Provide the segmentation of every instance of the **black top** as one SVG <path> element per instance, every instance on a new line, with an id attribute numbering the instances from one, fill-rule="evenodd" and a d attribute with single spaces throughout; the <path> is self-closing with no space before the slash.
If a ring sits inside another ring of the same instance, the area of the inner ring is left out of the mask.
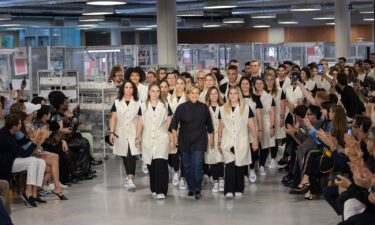
<path id="1" fill-rule="evenodd" d="M 171 94 L 172 95 L 174 90 L 175 89 L 172 89 L 168 91 L 170 95 Z"/>
<path id="2" fill-rule="evenodd" d="M 169 103 L 168 106 L 168 116 L 172 116 L 173 114 L 173 113 L 171 109 Z M 157 110 L 156 109 L 156 107 L 152 106 L 153 111 Z M 138 115 L 143 116 L 139 114 L 139 113 L 138 111 Z"/>
<path id="3" fill-rule="evenodd" d="M 18 157 L 27 157 L 31 156 L 34 151 L 37 145 L 33 144 L 32 144 L 26 149 L 21 148 L 17 143 L 15 136 L 11 134 L 9 130 L 5 127 L 3 127 L 0 131 L 0 141 L 1 145 L 0 152 L 0 179 L 9 180 L 11 179 L 12 175 L 12 168 L 14 160 Z"/>
<path id="4" fill-rule="evenodd" d="M 256 109 L 262 109 L 263 107 L 262 102 L 261 104 L 260 98 L 253 98 L 253 102 L 254 101 L 256 105 Z M 243 98 L 250 98 L 250 96 L 246 95 L 247 96 L 243 96 Z"/>
<path id="5" fill-rule="evenodd" d="M 281 87 L 282 87 L 285 81 L 284 79 L 283 81 L 279 81 L 280 88 Z"/>
<path id="6" fill-rule="evenodd" d="M 252 112 L 250 105 L 249 107 L 249 111 L 248 118 L 253 118 L 254 116 L 253 110 Z M 221 120 L 222 119 L 221 114 L 219 111 L 218 119 Z M 232 112 L 234 112 L 236 107 L 232 107 Z"/>
<path id="7" fill-rule="evenodd" d="M 207 148 L 208 138 L 207 133 L 213 133 L 214 130 L 208 106 L 200 102 L 193 103 L 189 101 L 178 106 L 173 116 L 172 121 L 168 130 L 172 131 L 172 129 L 177 130 L 179 126 L 178 143 L 179 147 L 181 151 L 185 152 L 196 151 L 205 151 Z"/>
<path id="8" fill-rule="evenodd" d="M 117 112 L 116 106 L 114 102 L 111 108 L 111 112 Z M 138 115 L 142 115 L 141 107 L 139 107 L 138 114 Z M 130 102 L 131 101 L 125 101 L 128 106 Z"/>
<path id="9" fill-rule="evenodd" d="M 261 103 L 260 97 L 262 96 L 256 95 L 254 93 L 253 97 L 254 101 L 260 101 Z M 272 100 L 271 106 L 273 107 L 276 106 L 274 99 L 273 97 Z"/>
<path id="10" fill-rule="evenodd" d="M 336 90 L 341 96 L 341 101 L 346 111 L 347 115 L 349 118 L 353 118 L 356 115 L 362 114 L 362 111 L 363 113 L 365 109 L 363 103 L 361 102 L 351 86 L 345 86 L 343 90 L 341 90 L 336 84 Z"/>
<path id="11" fill-rule="evenodd" d="M 220 85 L 219 89 L 222 94 L 226 94 L 227 89 L 232 86 L 227 82 L 225 83 L 221 85 Z M 239 85 L 235 85 L 235 87 L 237 86 Z"/>

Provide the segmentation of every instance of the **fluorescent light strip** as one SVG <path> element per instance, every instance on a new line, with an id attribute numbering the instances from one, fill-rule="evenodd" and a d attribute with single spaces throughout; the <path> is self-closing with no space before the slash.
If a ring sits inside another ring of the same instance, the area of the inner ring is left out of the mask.
<path id="1" fill-rule="evenodd" d="M 374 18 L 365 18 L 362 20 L 367 21 L 374 21 Z"/>
<path id="2" fill-rule="evenodd" d="M 335 25 L 335 23 L 333 22 L 330 22 L 326 23 L 326 25 Z"/>
<path id="3" fill-rule="evenodd" d="M 336 18 L 334 16 L 330 15 L 322 16 L 324 15 L 320 16 L 313 17 L 313 20 L 333 20 Z"/>
<path id="4" fill-rule="evenodd" d="M 12 20 L 12 16 L 9 14 L 0 14 L 0 19 L 1 21 L 8 20 Z"/>
<path id="5" fill-rule="evenodd" d="M 278 21 L 278 24 L 289 25 L 297 24 L 300 22 L 291 20 L 287 20 L 285 21 Z"/>
<path id="6" fill-rule="evenodd" d="M 126 2 L 121 0 L 88 0 L 86 3 L 86 4 L 91 5 L 93 5 L 108 6 L 113 5 L 122 5 L 126 4 Z"/>
<path id="7" fill-rule="evenodd" d="M 80 18 L 79 16 L 79 21 L 82 22 L 96 22 L 105 21 L 105 17 L 103 16 L 81 16 Z"/>
<path id="8" fill-rule="evenodd" d="M 271 26 L 269 25 L 254 25 L 253 28 L 268 28 Z"/>
<path id="9" fill-rule="evenodd" d="M 203 23 L 203 28 L 210 28 L 221 27 L 222 26 L 221 23 L 205 23 L 204 25 Z"/>
<path id="10" fill-rule="evenodd" d="M 360 14 L 374 14 L 374 11 L 360 11 Z"/>
<path id="11" fill-rule="evenodd" d="M 120 49 L 112 49 L 114 50 L 108 49 L 105 49 L 101 50 L 88 50 L 89 53 L 107 53 L 116 52 L 120 52 Z"/>
<path id="12" fill-rule="evenodd" d="M 224 18 L 223 21 L 224 24 L 241 24 L 245 23 L 244 18 Z"/>
<path id="13" fill-rule="evenodd" d="M 290 11 L 299 12 L 306 12 L 315 11 L 319 11 L 321 10 L 321 6 L 320 5 L 312 4 L 299 4 L 297 5 L 292 5 Z"/>
<path id="14" fill-rule="evenodd" d="M 276 18 L 276 14 L 272 14 L 268 13 L 269 14 L 265 13 L 260 13 L 262 14 L 255 14 L 251 15 L 251 18 L 254 19 L 269 19 Z"/>
<path id="15" fill-rule="evenodd" d="M 228 0 L 227 1 L 223 0 L 217 0 L 219 1 L 213 0 L 209 0 L 204 3 L 204 9 L 219 9 L 234 8 L 238 7 L 236 1 L 232 1 Z"/>
<path id="16" fill-rule="evenodd" d="M 114 13 L 113 10 L 113 8 L 85 8 L 87 9 L 83 9 L 82 14 L 83 15 L 88 16 L 105 15 L 110 15 Z"/>
<path id="17" fill-rule="evenodd" d="M 191 10 L 189 11 L 181 11 L 177 12 L 177 16 L 184 17 L 196 17 L 203 16 L 204 14 L 203 10 Z"/>
<path id="18" fill-rule="evenodd" d="M 135 28 L 135 30 L 139 31 L 143 31 L 152 30 L 152 27 L 141 27 L 139 28 Z"/>
<path id="19" fill-rule="evenodd" d="M 0 24 L 0 27 L 8 27 L 19 26 L 22 24 L 18 24 L 14 23 L 15 24 Z"/>

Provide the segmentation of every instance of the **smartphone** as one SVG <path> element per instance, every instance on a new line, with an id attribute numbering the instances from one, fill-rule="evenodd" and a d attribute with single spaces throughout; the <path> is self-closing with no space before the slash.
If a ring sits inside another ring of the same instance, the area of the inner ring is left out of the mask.
<path id="1" fill-rule="evenodd" d="M 319 74 L 323 73 L 324 69 L 324 68 L 323 64 L 318 64 L 318 72 Z"/>
<path id="2" fill-rule="evenodd" d="M 352 128 L 349 128 L 347 132 L 348 135 L 352 135 Z"/>
<path id="3" fill-rule="evenodd" d="M 12 83 L 9 83 L 9 89 L 12 90 L 13 90 L 13 86 Z"/>
<path id="4" fill-rule="evenodd" d="M 23 77 L 22 85 L 25 86 L 26 86 L 27 82 L 26 84 L 26 76 Z"/>

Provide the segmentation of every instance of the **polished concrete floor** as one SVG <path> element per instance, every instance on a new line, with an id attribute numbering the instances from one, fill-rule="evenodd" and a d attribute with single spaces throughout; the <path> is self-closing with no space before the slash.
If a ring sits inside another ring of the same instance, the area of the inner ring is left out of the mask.
<path id="1" fill-rule="evenodd" d="M 97 167 L 98 178 L 74 185 L 64 194 L 70 199 L 66 201 L 60 201 L 53 198 L 47 198 L 48 202 L 35 208 L 29 208 L 19 203 L 13 205 L 12 221 L 17 225 L 65 225 L 69 224 L 86 225 L 113 225 L 134 224 L 138 225 L 149 224 L 156 225 L 160 224 L 187 225 L 205 224 L 226 225 L 244 224 L 259 225 L 275 224 L 280 225 L 330 225 L 337 224 L 340 219 L 324 200 L 316 201 L 305 201 L 302 196 L 292 196 L 288 194 L 288 190 L 280 182 L 282 174 L 277 171 L 268 171 L 267 176 L 254 184 L 247 186 L 244 195 L 241 199 L 226 200 L 222 194 L 211 194 L 211 184 L 205 184 L 202 199 L 198 201 L 187 197 L 185 192 L 177 190 L 170 184 L 167 200 L 153 200 L 148 187 L 148 177 L 140 172 L 135 182 L 137 186 L 136 192 L 129 192 L 123 188 L 124 180 L 124 171 L 121 159 L 110 158 L 102 165 Z"/>

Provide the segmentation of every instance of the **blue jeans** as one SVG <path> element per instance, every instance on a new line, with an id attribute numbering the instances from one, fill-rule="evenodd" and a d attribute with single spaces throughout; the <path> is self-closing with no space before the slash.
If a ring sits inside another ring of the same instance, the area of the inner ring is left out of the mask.
<path id="1" fill-rule="evenodd" d="M 182 157 L 183 165 L 185 169 L 185 175 L 188 186 L 189 191 L 195 192 L 197 191 L 201 191 L 201 186 L 203 179 L 203 173 L 204 155 L 205 151 L 192 151 L 188 152 L 182 152 Z"/>

